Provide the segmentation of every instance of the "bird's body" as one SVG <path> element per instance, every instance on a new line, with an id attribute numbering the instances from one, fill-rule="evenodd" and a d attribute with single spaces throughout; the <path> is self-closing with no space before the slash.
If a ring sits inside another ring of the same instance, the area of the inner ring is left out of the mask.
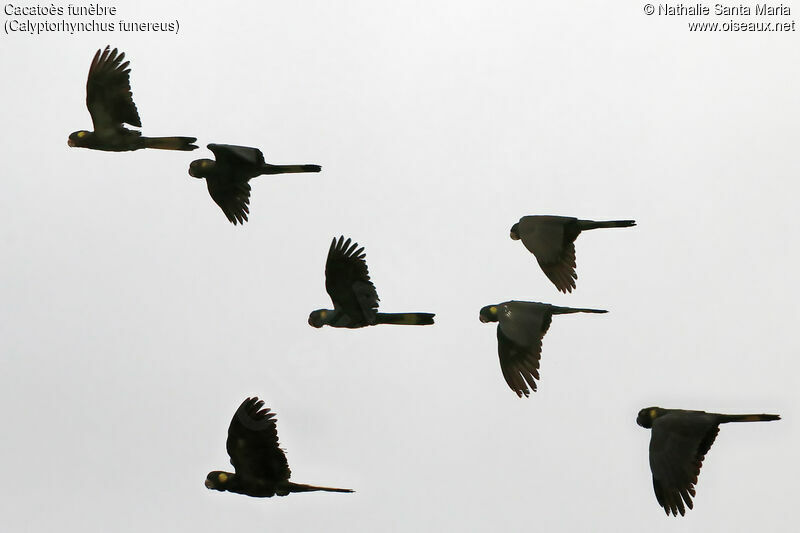
<path id="1" fill-rule="evenodd" d="M 309 324 L 315 327 L 329 326 L 343 328 L 359 328 L 379 324 L 420 325 L 429 325 L 434 323 L 434 313 L 378 313 L 379 298 L 374 285 L 370 279 L 365 259 L 364 249 L 343 236 L 338 239 L 334 238 L 329 249 L 325 271 L 326 279 L 325 283 L 326 289 L 334 305 L 334 309 L 321 309 L 313 311 L 309 317 Z"/>
<path id="2" fill-rule="evenodd" d="M 208 474 L 205 483 L 207 488 L 222 491 L 227 491 L 257 497 L 285 496 L 293 492 L 323 491 L 332 492 L 354 492 L 350 489 L 324 487 L 294 483 L 289 481 L 291 474 L 286 457 L 278 442 L 275 414 L 268 408 L 263 408 L 264 402 L 256 397 L 246 399 L 237 410 L 230 424 L 226 447 L 236 473 L 213 471 Z"/>
<path id="3" fill-rule="evenodd" d="M 546 215 L 523 216 L 510 230 L 510 235 L 513 240 L 521 240 L 528 251 L 534 254 L 540 267 L 558 290 L 565 293 L 570 292 L 576 287 L 576 260 L 574 242 L 582 231 L 600 228 L 627 227 L 636 225 L 634 220 L 604 221 L 581 220 L 573 217 Z"/>
<path id="4" fill-rule="evenodd" d="M 192 161 L 189 168 L 189 175 L 198 178 L 205 178 L 210 195 L 232 224 L 242 224 L 248 220 L 250 192 L 249 180 L 260 175 L 273 174 L 319 172 L 322 168 L 318 165 L 273 165 L 265 162 L 263 154 L 259 149 L 250 147 L 212 143 L 207 146 L 215 154 L 215 160 L 203 159 Z"/>
<path id="5" fill-rule="evenodd" d="M 88 148 L 96 150 L 116 152 L 132 151 L 147 148 L 188 151 L 198 147 L 189 147 L 197 139 L 186 137 L 143 137 L 140 132 L 121 127 L 113 131 L 77 132 L 87 134 L 81 138 L 76 135 L 77 142 L 73 141 L 71 146 Z"/>
<path id="6" fill-rule="evenodd" d="M 92 119 L 94 131 L 79 130 L 69 135 L 68 146 L 81 147 L 97 150 L 119 152 L 137 150 L 147 148 L 188 151 L 196 149 L 195 137 L 145 137 L 138 131 L 127 129 L 124 124 L 141 127 L 141 122 L 136 106 L 133 101 L 130 86 L 128 62 L 123 62 L 125 55 L 107 46 L 104 50 L 98 50 L 91 64 L 87 80 L 86 95 L 86 103 Z"/>
<path id="7" fill-rule="evenodd" d="M 536 379 L 540 379 L 538 368 L 541 355 L 542 339 L 548 330 L 554 314 L 585 313 L 604 313 L 608 311 L 593 309 L 561 307 L 539 302 L 509 301 L 483 307 L 479 314 L 481 322 L 498 322 L 497 333 L 498 351 L 502 373 L 508 385 L 520 397 L 524 396 L 528 397 L 531 391 L 537 391 Z"/>
<path id="8" fill-rule="evenodd" d="M 652 429 L 649 451 L 649 459 L 653 480 L 654 491 L 658 502 L 664 509 L 667 515 L 684 515 L 686 507 L 693 509 L 692 499 L 695 495 L 695 486 L 705 456 L 716 439 L 720 424 L 734 422 L 772 421 L 780 419 L 780 415 L 760 414 L 732 415 L 677 409 L 665 409 L 657 407 L 641 409 L 637 417 L 637 424 L 643 427 Z"/>

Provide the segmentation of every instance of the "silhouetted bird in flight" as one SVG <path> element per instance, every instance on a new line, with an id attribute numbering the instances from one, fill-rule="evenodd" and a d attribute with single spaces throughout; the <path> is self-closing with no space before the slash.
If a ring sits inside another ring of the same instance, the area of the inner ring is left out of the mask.
<path id="1" fill-rule="evenodd" d="M 205 178 L 210 196 L 221 209 L 230 222 L 234 224 L 242 224 L 248 220 L 250 192 L 249 180 L 260 175 L 269 174 L 320 172 L 321 166 L 312 164 L 300 165 L 272 165 L 265 162 L 262 152 L 258 148 L 221 144 L 207 144 L 208 149 L 213 152 L 216 160 L 202 159 L 192 161 L 189 168 L 189 174 L 196 178 Z"/>
<path id="2" fill-rule="evenodd" d="M 128 61 L 123 62 L 125 55 L 107 46 L 102 52 L 98 50 L 90 66 L 87 82 L 86 103 L 93 122 L 94 131 L 80 130 L 69 135 L 68 146 L 108 151 L 129 151 L 147 148 L 188 151 L 196 149 L 195 137 L 143 137 L 141 132 L 127 129 L 124 124 L 141 127 L 141 123 L 136 106 L 133 101 L 130 87 Z"/>
<path id="3" fill-rule="evenodd" d="M 524 245 L 536 258 L 542 270 L 561 293 L 571 292 L 576 286 L 576 260 L 574 242 L 582 231 L 599 228 L 628 227 L 636 225 L 634 220 L 609 221 L 599 222 L 568 217 L 543 215 L 523 216 L 519 222 L 513 225 L 510 231 L 510 237 L 514 240 L 521 240 Z"/>
<path id="4" fill-rule="evenodd" d="M 379 324 L 423 325 L 433 324 L 435 315 L 431 313 L 377 313 L 379 298 L 370 278 L 365 260 L 364 248 L 341 236 L 338 240 L 334 238 L 329 249 L 325 271 L 326 278 L 325 286 L 334 306 L 333 310 L 322 309 L 311 312 L 308 321 L 311 326 L 318 328 L 327 325 L 334 327 L 357 328 Z"/>
<path id="5" fill-rule="evenodd" d="M 667 515 L 685 515 L 685 507 L 693 508 L 692 498 L 695 497 L 695 486 L 705 456 L 713 443 L 719 431 L 719 424 L 731 422 L 748 422 L 780 420 L 780 415 L 765 414 L 729 415 L 677 409 L 663 409 L 659 407 L 647 407 L 638 413 L 637 424 L 645 428 L 652 428 L 649 450 L 649 459 L 653 480 L 653 486 L 658 503 L 663 507 Z"/>
<path id="6" fill-rule="evenodd" d="M 553 315 L 583 312 L 588 313 L 608 313 L 604 310 L 560 307 L 544 303 L 520 301 L 509 301 L 486 306 L 481 309 L 479 316 L 482 323 L 498 322 L 497 330 L 498 350 L 502 373 L 508 385 L 520 397 L 524 396 L 529 397 L 530 390 L 537 391 L 536 379 L 540 379 L 539 372 L 539 361 L 541 356 L 542 340 L 550 325 Z"/>
<path id="7" fill-rule="evenodd" d="M 285 496 L 293 492 L 323 491 L 349 493 L 354 491 L 350 489 L 332 488 L 293 483 L 289 481 L 291 473 L 283 450 L 279 447 L 275 415 L 269 408 L 263 408 L 264 402 L 256 397 L 245 399 L 236 412 L 229 427 L 226 448 L 236 473 L 213 471 L 208 474 L 205 483 L 206 488 L 222 491 L 228 491 L 255 497 Z"/>

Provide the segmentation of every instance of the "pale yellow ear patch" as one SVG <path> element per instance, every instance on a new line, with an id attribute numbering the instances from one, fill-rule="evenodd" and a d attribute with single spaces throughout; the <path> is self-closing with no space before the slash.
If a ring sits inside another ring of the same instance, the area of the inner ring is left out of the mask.
<path id="1" fill-rule="evenodd" d="M 651 409 L 649 414 L 651 419 L 655 419 L 657 415 L 657 413 L 656 409 Z"/>
<path id="2" fill-rule="evenodd" d="M 497 307 L 495 306 L 491 306 L 489 310 L 491 314 L 497 314 Z"/>
<path id="3" fill-rule="evenodd" d="M 211 161 L 205 160 L 204 160 L 200 163 L 200 167 L 205 168 L 211 165 Z"/>
<path id="4" fill-rule="evenodd" d="M 77 133 L 77 137 L 80 138 L 82 138 L 86 136 L 87 132 L 85 131 L 80 131 Z"/>
<path id="5" fill-rule="evenodd" d="M 227 482 L 228 476 L 228 475 L 224 473 L 220 473 L 218 476 L 218 481 L 223 484 Z"/>
<path id="6" fill-rule="evenodd" d="M 327 311 L 323 310 L 322 312 L 321 310 L 320 317 L 323 319 L 325 319 L 327 315 Z"/>

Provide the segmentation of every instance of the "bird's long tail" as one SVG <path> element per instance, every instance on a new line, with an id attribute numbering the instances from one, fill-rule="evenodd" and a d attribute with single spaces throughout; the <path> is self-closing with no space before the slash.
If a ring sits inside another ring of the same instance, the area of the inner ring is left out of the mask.
<path id="1" fill-rule="evenodd" d="M 582 312 L 587 313 L 607 313 L 607 310 L 603 310 L 582 308 L 574 308 L 564 307 L 552 306 L 552 310 L 553 314 L 566 314 Z"/>
<path id="2" fill-rule="evenodd" d="M 289 492 L 299 492 L 322 491 L 344 493 L 352 493 L 356 491 L 350 489 L 323 487 L 304 484 L 300 484 L 288 482 L 288 488 Z"/>
<path id="3" fill-rule="evenodd" d="M 431 313 L 377 313 L 376 320 L 377 324 L 415 325 L 427 325 L 434 324 L 434 318 L 435 314 Z"/>
<path id="4" fill-rule="evenodd" d="M 780 420 L 780 415 L 768 414 L 746 414 L 742 415 L 722 415 L 720 423 L 737 422 L 750 422 L 767 421 Z"/>
<path id="5" fill-rule="evenodd" d="M 147 148 L 170 150 L 190 151 L 198 148 L 198 145 L 193 144 L 197 139 L 193 137 L 183 137 L 178 136 L 174 137 L 143 137 L 144 145 Z"/>
<path id="6" fill-rule="evenodd" d="M 312 164 L 298 165 L 276 165 L 266 164 L 262 169 L 262 174 L 300 173 L 317 172 L 321 172 L 321 166 Z"/>
<path id="7" fill-rule="evenodd" d="M 629 227 L 637 225 L 634 220 L 603 221 L 580 220 L 579 225 L 581 230 L 588 230 L 600 228 Z"/>

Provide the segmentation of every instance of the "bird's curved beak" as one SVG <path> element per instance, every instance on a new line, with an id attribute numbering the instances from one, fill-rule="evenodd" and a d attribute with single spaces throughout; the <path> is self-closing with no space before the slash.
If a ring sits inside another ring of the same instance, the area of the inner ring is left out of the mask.
<path id="1" fill-rule="evenodd" d="M 480 315 L 479 318 L 482 323 L 487 323 L 490 321 L 483 316 L 484 315 Z"/>
<path id="2" fill-rule="evenodd" d="M 71 147 L 75 147 L 75 145 L 72 139 L 68 139 L 68 146 Z"/>
<path id="3" fill-rule="evenodd" d="M 209 489 L 214 489 L 215 487 L 213 483 L 210 479 L 206 479 L 205 482 L 205 487 Z"/>

